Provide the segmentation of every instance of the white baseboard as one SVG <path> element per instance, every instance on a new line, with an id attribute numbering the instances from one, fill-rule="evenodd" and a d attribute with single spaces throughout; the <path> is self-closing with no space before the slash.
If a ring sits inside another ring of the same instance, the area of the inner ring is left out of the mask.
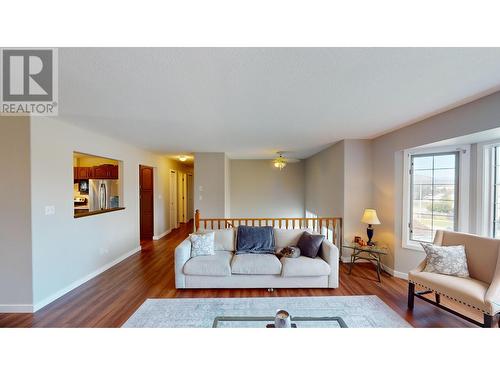
<path id="1" fill-rule="evenodd" d="M 408 279 L 408 275 L 409 274 L 394 270 L 383 264 L 382 265 L 382 269 L 393 276 L 398 278 L 407 280 Z"/>
<path id="2" fill-rule="evenodd" d="M 398 278 L 407 280 L 408 279 L 408 275 L 409 274 L 394 270 L 391 268 L 382 263 L 381 265 L 382 269 L 391 275 Z M 343 263 L 351 263 L 351 261 L 350 256 L 343 256 L 341 259 Z M 356 263 L 365 263 L 370 261 L 362 259 L 361 259 L 356 261 Z"/>
<path id="3" fill-rule="evenodd" d="M 33 312 L 35 312 L 59 298 L 74 289 L 105 271 L 124 260 L 134 254 L 141 250 L 141 246 L 138 247 L 122 255 L 116 259 L 74 282 L 69 285 L 37 303 L 33 307 Z"/>
<path id="4" fill-rule="evenodd" d="M 33 305 L 29 304 L 2 304 L 4 305 L 0 305 L 0 313 L 32 313 L 33 311 Z"/>
<path id="5" fill-rule="evenodd" d="M 350 263 L 351 261 L 351 260 L 350 256 L 343 256 L 340 258 L 343 263 Z"/>
<path id="6" fill-rule="evenodd" d="M 152 239 L 154 240 L 158 240 L 162 238 L 171 232 L 171 230 L 168 230 L 164 232 L 157 236 L 153 236 Z"/>
<path id="7" fill-rule="evenodd" d="M 394 271 L 394 275 L 393 276 L 401 279 L 408 280 L 408 273 L 398 272 L 400 271 Z"/>

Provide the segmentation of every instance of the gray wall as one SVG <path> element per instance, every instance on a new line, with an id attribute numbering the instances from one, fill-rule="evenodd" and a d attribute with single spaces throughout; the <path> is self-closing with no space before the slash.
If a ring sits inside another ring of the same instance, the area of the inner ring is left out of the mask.
<path id="1" fill-rule="evenodd" d="M 228 187 L 226 180 L 228 179 L 229 168 L 227 166 L 228 160 L 225 153 L 194 153 L 194 208 L 200 210 L 201 216 L 207 218 L 211 217 L 216 218 L 222 218 L 226 216 L 227 193 Z"/>
<path id="2" fill-rule="evenodd" d="M 499 92 L 475 101 L 379 137 L 372 141 L 373 170 L 373 192 L 374 204 L 382 224 L 376 230 L 391 249 L 391 254 L 386 261 L 388 266 L 398 271 L 405 273 L 415 267 L 424 256 L 422 252 L 402 248 L 402 207 L 403 193 L 402 189 L 403 179 L 403 150 L 447 139 L 461 136 L 495 128 L 500 126 L 500 92 Z M 474 163 L 470 166 L 474 170 Z"/>
<path id="3" fill-rule="evenodd" d="M 304 217 L 304 195 L 305 191 L 304 180 L 304 162 L 290 163 L 281 171 L 275 168 L 270 160 L 230 160 L 230 187 L 231 217 L 271 217 Z"/>
<path id="4" fill-rule="evenodd" d="M 2 174 L 0 182 L 0 312 L 19 311 L 29 312 L 32 304 L 31 212 L 30 153 L 30 117 L 8 117 L 0 116 L 0 170 Z"/>
<path id="5" fill-rule="evenodd" d="M 344 169 L 345 173 L 344 178 L 344 213 L 343 217 L 345 242 L 349 242 L 353 239 L 355 235 L 360 235 L 366 240 L 366 224 L 361 223 L 360 221 L 365 208 L 370 208 L 373 206 L 372 187 L 372 156 L 371 140 L 344 140 Z M 375 232 L 374 240 L 377 240 L 378 229 L 376 227 Z M 343 253 L 344 257 L 350 253 L 347 249 Z"/>
<path id="6" fill-rule="evenodd" d="M 226 154 L 225 158 L 225 162 L 224 177 L 225 184 L 224 188 L 225 200 L 224 217 L 230 217 L 231 215 L 231 200 L 230 196 L 231 172 L 231 166 L 230 159 L 229 159 Z"/>
<path id="7" fill-rule="evenodd" d="M 372 186 L 371 182 L 372 174 L 371 140 L 344 140 L 333 145 L 307 159 L 305 163 L 306 197 L 305 195 L 306 212 L 319 216 L 339 216 L 343 218 L 344 240 L 349 241 L 356 235 L 361 235 L 365 237 L 366 225 L 359 223 L 364 209 L 373 206 L 372 194 Z M 349 258 L 350 250 L 344 248 L 342 252 L 344 259 Z"/>
<path id="8" fill-rule="evenodd" d="M 318 216 L 344 216 L 344 141 L 341 141 L 316 154 L 305 160 L 305 206 L 306 212 Z"/>

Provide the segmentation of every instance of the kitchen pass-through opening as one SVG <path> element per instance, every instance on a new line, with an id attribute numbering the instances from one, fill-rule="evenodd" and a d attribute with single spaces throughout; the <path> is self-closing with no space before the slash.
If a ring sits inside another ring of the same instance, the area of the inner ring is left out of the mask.
<path id="1" fill-rule="evenodd" d="M 123 209 L 122 170 L 123 161 L 79 152 L 73 152 L 73 194 L 74 216 L 76 218 L 115 211 Z"/>

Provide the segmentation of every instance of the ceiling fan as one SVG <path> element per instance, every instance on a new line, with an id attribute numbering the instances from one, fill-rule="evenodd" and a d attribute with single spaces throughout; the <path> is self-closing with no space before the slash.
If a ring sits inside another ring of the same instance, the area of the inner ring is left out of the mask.
<path id="1" fill-rule="evenodd" d="M 288 163 L 300 162 L 300 159 L 287 158 L 282 155 L 286 152 L 280 151 L 277 152 L 278 157 L 273 160 L 273 163 L 274 167 L 280 170 L 284 169 Z"/>

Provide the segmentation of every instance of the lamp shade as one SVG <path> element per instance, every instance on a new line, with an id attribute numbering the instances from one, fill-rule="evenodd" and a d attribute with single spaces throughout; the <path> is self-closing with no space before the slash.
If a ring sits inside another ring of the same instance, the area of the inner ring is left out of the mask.
<path id="1" fill-rule="evenodd" d="M 361 222 L 368 224 L 381 224 L 379 219 L 378 218 L 376 210 L 374 209 L 366 208 L 368 209 L 365 209 L 362 217 Z"/>

